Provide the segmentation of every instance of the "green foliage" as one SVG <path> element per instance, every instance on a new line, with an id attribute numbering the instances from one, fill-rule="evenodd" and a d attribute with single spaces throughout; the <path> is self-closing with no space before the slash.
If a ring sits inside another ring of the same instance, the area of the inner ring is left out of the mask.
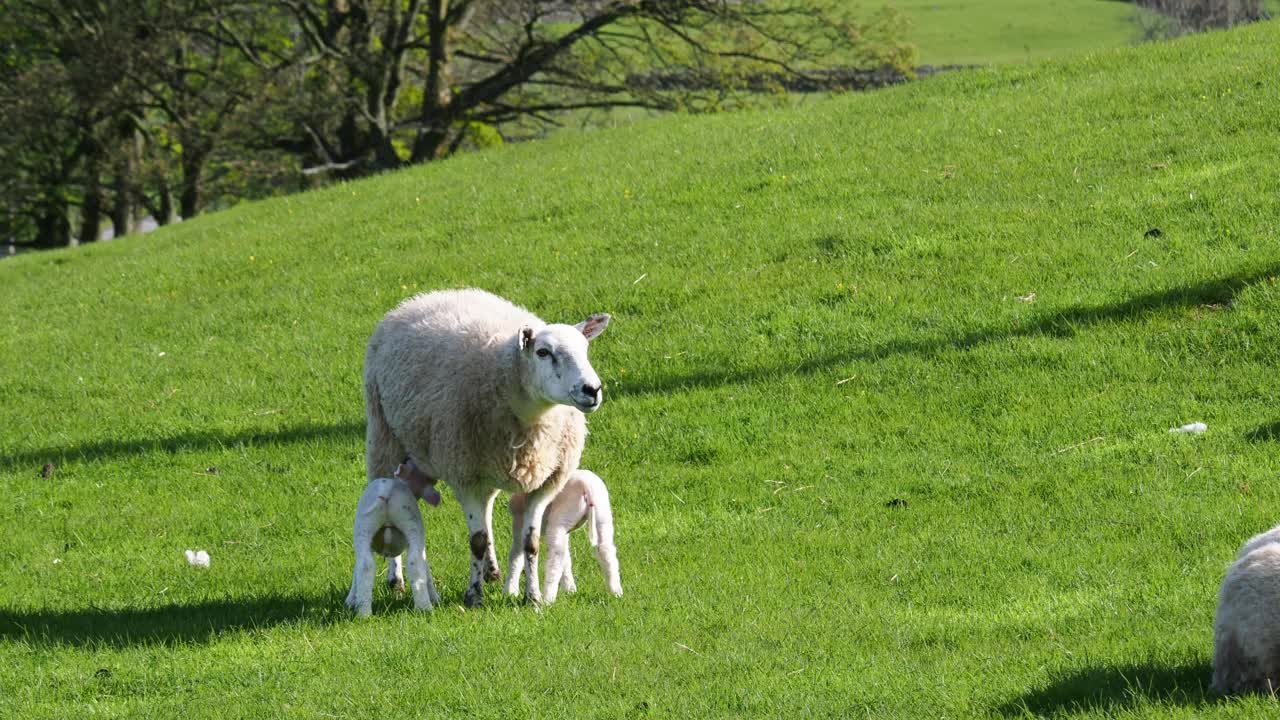
<path id="1" fill-rule="evenodd" d="M 1280 184 L 1273 163 L 1280 151 L 1280 23 L 1058 62 L 958 73 L 873 94 L 847 95 L 793 110 L 666 118 L 615 131 L 567 134 L 210 215 L 142 238 L 0 261 L 0 486 L 0 715 L 25 718 L 427 715 L 480 717 L 1269 717 L 1272 699 L 1216 699 L 1207 691 L 1214 592 L 1241 539 L 1277 522 L 1280 421 L 1274 375 L 1280 359 Z M 468 560 L 465 525 L 453 499 L 427 514 L 428 550 L 446 605 L 425 618 L 382 590 L 370 622 L 352 622 L 340 605 L 350 576 L 350 522 L 363 477 L 362 349 L 385 310 L 415 291 L 466 285 L 487 287 L 560 321 L 608 310 L 616 319 L 591 350 L 609 400 L 594 416 L 584 463 L 611 484 L 626 598 L 607 598 L 583 538 L 575 538 L 580 591 L 538 614 L 491 593 L 485 611 L 460 611 Z M 185 548 L 211 551 L 209 571 L 186 568 Z M 1201 438 L 1166 432 L 1193 419 L 1210 426 Z"/>
<path id="2" fill-rule="evenodd" d="M 498 129 L 487 123 L 473 121 L 466 124 L 466 139 L 474 148 L 483 149 L 497 147 L 504 144 L 504 140 Z"/>

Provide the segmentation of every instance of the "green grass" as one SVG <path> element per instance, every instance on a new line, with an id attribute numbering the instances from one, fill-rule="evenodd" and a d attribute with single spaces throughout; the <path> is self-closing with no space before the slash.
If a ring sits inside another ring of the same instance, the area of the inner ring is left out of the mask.
<path id="1" fill-rule="evenodd" d="M 1280 115 L 1280 23 L 1058 62 L 963 73 L 790 111 L 675 118 L 460 157 L 441 164 L 228 211 L 139 238 L 0 261 L 0 570 L 0 716 L 11 717 L 854 717 L 1273 717 L 1271 700 L 1219 700 L 1207 690 L 1215 593 L 1224 568 L 1242 539 L 1280 520 L 1280 411 L 1276 383 L 1280 341 Z M 465 524 L 452 498 L 428 514 L 428 547 L 446 605 L 427 617 L 380 590 L 371 621 L 353 622 L 340 605 L 350 576 L 350 517 L 362 484 L 361 356 L 367 335 L 385 311 L 417 289 L 484 286 L 560 321 L 608 310 L 616 319 L 592 350 L 608 391 L 583 460 L 612 486 L 626 598 L 608 599 L 581 537 L 575 539 L 581 591 L 539 614 L 492 593 L 484 611 L 460 610 L 467 557 Z M 211 550 L 208 572 L 185 567 L 184 548 Z M 1202 438 L 1169 434 L 1166 429 L 1199 419 L 1210 427 Z"/>
<path id="2" fill-rule="evenodd" d="M 1023 0 L 894 0 L 891 4 L 909 17 L 913 24 L 908 40 L 917 44 L 922 64 L 995 64 L 1068 56 L 1125 46 L 1139 39 L 1134 4 L 1120 0 L 1045 0 L 1038 2 Z"/>

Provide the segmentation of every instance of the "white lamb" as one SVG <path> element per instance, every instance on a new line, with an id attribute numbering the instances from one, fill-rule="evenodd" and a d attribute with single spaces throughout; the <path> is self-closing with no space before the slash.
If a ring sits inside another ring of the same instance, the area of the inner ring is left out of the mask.
<path id="1" fill-rule="evenodd" d="M 375 478 L 368 483 L 358 502 L 354 525 L 353 546 L 356 556 L 352 585 L 345 603 L 362 618 L 371 615 L 372 591 L 376 573 L 375 553 L 390 558 L 397 557 L 408 548 L 408 570 L 415 608 L 429 612 L 440 600 L 425 553 L 424 527 L 418 504 L 419 497 L 435 507 L 442 500 L 432 481 L 415 472 L 411 462 L 407 460 L 396 469 L 395 478 Z"/>
<path id="2" fill-rule="evenodd" d="M 1276 613 L 1280 610 L 1280 525 L 1247 541 L 1228 570 L 1221 587 L 1214 629 L 1215 642 L 1213 683 L 1214 689 L 1223 694 L 1254 692 L 1274 694 L 1280 690 L 1280 623 Z"/>
<path id="3" fill-rule="evenodd" d="M 548 604 L 554 602 L 560 587 L 569 593 L 576 592 L 576 584 L 572 571 L 569 534 L 586 524 L 589 539 L 605 577 L 608 590 L 620 598 L 623 594 L 615 545 L 613 541 L 614 529 L 608 491 L 602 479 L 591 471 L 580 469 L 574 472 L 544 513 L 542 531 L 546 538 L 547 553 L 543 599 Z M 508 503 L 513 523 L 513 541 L 508 560 L 507 592 L 514 595 L 524 566 L 524 557 L 519 539 L 519 531 L 522 527 L 526 502 L 524 494 L 514 494 Z"/>
<path id="4" fill-rule="evenodd" d="M 368 476 L 374 478 L 387 474 L 407 453 L 429 477 L 447 481 L 467 516 L 472 563 L 463 603 L 473 607 L 483 604 L 483 582 L 500 578 L 492 541 L 492 506 L 498 490 L 528 494 L 522 540 L 527 566 L 536 571 L 541 521 L 546 507 L 579 464 L 586 433 L 584 414 L 598 409 L 603 399 L 601 381 L 588 360 L 588 341 L 603 332 L 611 318 L 605 314 L 592 315 L 578 325 L 547 324 L 525 309 L 486 292 L 472 289 L 430 292 L 409 299 L 383 317 L 369 340 L 365 365 Z M 525 594 L 530 603 L 541 601 L 535 572 L 526 579 Z M 392 584 L 399 582 L 399 562 L 392 562 L 387 578 Z"/>

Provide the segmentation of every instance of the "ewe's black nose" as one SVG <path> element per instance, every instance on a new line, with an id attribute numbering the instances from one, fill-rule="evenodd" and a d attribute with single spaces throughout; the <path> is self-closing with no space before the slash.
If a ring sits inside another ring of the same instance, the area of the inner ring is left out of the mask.
<path id="1" fill-rule="evenodd" d="M 594 385 L 584 384 L 582 387 L 582 392 L 587 396 L 593 399 L 597 399 L 602 388 L 598 385 Z"/>

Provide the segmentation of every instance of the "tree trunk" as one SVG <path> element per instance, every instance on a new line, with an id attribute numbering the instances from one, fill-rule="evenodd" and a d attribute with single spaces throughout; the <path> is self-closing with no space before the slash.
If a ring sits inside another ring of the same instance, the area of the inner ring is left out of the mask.
<path id="1" fill-rule="evenodd" d="M 174 195 L 167 179 L 161 179 L 159 190 L 159 212 L 155 218 L 158 224 L 162 226 L 172 223 L 176 218 L 176 209 L 174 203 Z"/>
<path id="2" fill-rule="evenodd" d="M 120 173 L 118 168 L 114 183 L 113 203 L 110 209 L 110 218 L 113 228 L 113 237 L 121 237 L 135 231 L 134 221 L 135 211 L 132 192 L 127 175 Z"/>
<path id="3" fill-rule="evenodd" d="M 179 214 L 183 220 L 192 218 L 199 214 L 203 200 L 203 169 L 210 152 L 208 148 L 192 147 L 184 147 L 181 159 L 182 172 Z"/>
<path id="4" fill-rule="evenodd" d="M 136 170 L 140 161 L 142 137 L 132 120 L 127 118 L 121 121 L 119 138 L 121 143 L 114 169 L 113 189 L 114 199 L 110 215 L 113 226 L 113 236 L 118 237 L 133 233 L 136 229 L 135 221 L 137 212 L 136 190 L 134 186 Z"/>
<path id="5" fill-rule="evenodd" d="M 80 212 L 81 218 L 79 237 L 79 243 L 84 244 L 97 241 L 101 236 L 104 201 L 104 195 L 101 178 L 99 158 L 96 152 L 91 151 L 88 161 L 86 181 L 83 189 L 84 197 Z"/>
<path id="6" fill-rule="evenodd" d="M 415 140 L 411 159 L 413 163 L 427 162 L 438 158 L 448 136 L 451 123 L 450 112 L 452 99 L 449 85 L 448 10 L 448 0 L 429 0 L 427 13 L 429 46 L 427 75 L 420 120 L 421 127 Z"/>
<path id="7" fill-rule="evenodd" d="M 45 204 L 37 221 L 37 230 L 36 245 L 42 247 L 63 247 L 71 244 L 71 228 L 67 213 L 67 206 L 64 200 L 49 198 Z"/>

